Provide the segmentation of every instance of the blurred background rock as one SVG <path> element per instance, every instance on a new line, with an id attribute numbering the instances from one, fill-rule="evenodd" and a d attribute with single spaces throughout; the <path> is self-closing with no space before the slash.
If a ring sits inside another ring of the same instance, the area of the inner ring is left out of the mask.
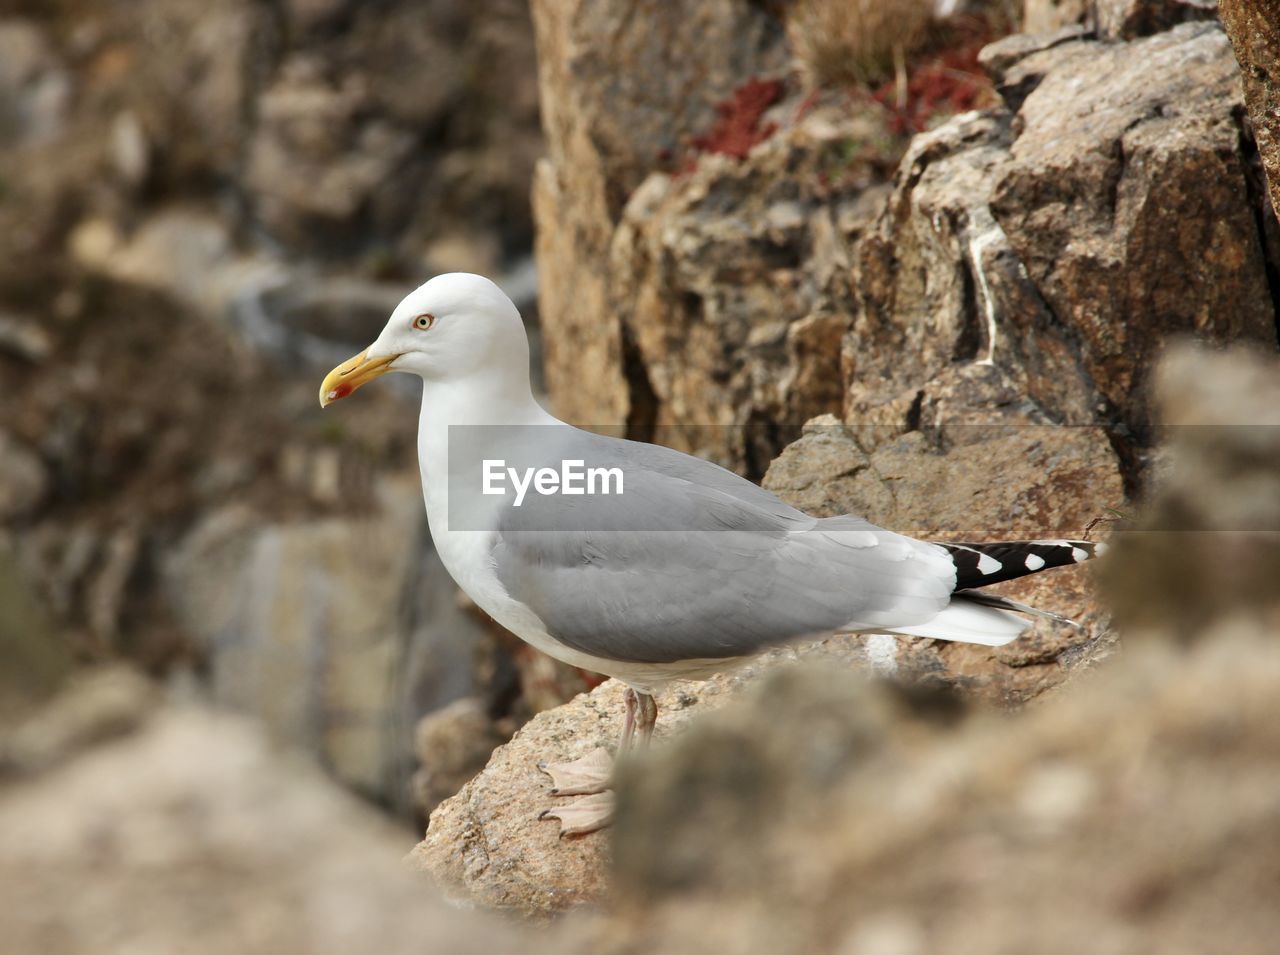
<path id="1" fill-rule="evenodd" d="M 274 735 L 314 754 L 338 779 L 402 814 L 410 812 L 416 720 L 429 711 L 466 697 L 497 718 L 524 706 L 508 646 L 458 603 L 426 535 L 417 485 L 411 389 L 383 389 L 352 416 L 320 418 L 313 397 L 317 376 L 370 341 L 404 291 L 434 272 L 463 269 L 495 276 L 520 304 L 536 333 L 529 184 L 541 141 L 531 20 L 523 2 L 403 2 L 170 0 L 129 4 L 86 2 L 0 3 L 0 368 L 7 383 L 0 421 L 4 673 L 20 695 L 38 698 L 74 665 L 124 657 L 161 679 L 185 673 L 219 702 L 264 720 Z"/>
<path id="2" fill-rule="evenodd" d="M 531 0 L 138 0 L 0 0 L 0 879 L 25 891 L 0 933 L 34 950 L 78 952 L 204 938 L 204 951 L 275 950 L 302 923 L 300 951 L 403 947 L 436 931 L 502 948 L 511 937 L 438 911 L 426 887 L 378 867 L 431 827 L 410 861 L 460 898 L 532 917 L 608 904 L 552 940 L 561 951 L 697 950 L 715 925 L 728 952 L 1132 949 L 1264 951 L 1274 935 L 1275 699 L 1277 307 L 1276 150 L 1266 73 L 1275 38 L 1239 5 L 1190 0 L 904 3 L 895 18 L 861 0 Z M 849 635 L 777 652 L 739 674 L 667 694 L 659 746 L 621 804 L 616 836 L 561 841 L 534 817 L 547 805 L 535 759 L 577 756 L 613 735 L 619 686 L 595 681 L 517 644 L 461 598 L 430 547 L 416 481 L 413 389 L 393 381 L 322 417 L 314 400 L 319 374 L 368 343 L 408 287 L 452 268 L 494 275 L 521 307 L 534 338 L 547 399 L 561 416 L 709 456 L 818 514 L 849 512 L 928 537 L 1072 536 L 1124 527 L 1100 595 L 1083 567 L 1006 586 L 1009 595 L 1075 616 L 1079 629 L 1041 621 L 1004 649 Z M 393 830 L 333 787 L 335 781 L 400 820 L 416 820 L 416 836 Z M 892 677 L 907 693 L 831 680 L 833 670 Z M 68 911 L 64 887 L 90 876 L 99 888 Z M 129 915 L 142 896 L 160 900 L 153 920 Z"/>

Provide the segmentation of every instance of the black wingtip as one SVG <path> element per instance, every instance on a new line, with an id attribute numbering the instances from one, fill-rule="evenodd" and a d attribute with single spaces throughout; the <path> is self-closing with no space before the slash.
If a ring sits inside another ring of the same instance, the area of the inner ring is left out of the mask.
<path id="1" fill-rule="evenodd" d="M 949 551 L 956 566 L 957 575 L 956 590 L 970 589 L 1015 579 L 1049 569 L 1081 563 L 1103 555 L 1107 544 L 1100 542 L 1062 539 L 1052 540 L 1047 539 L 980 543 L 956 542 L 937 542 Z"/>

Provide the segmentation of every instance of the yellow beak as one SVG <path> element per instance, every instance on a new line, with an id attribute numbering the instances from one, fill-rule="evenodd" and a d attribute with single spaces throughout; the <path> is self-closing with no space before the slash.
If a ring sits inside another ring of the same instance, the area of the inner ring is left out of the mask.
<path id="1" fill-rule="evenodd" d="M 389 365 L 400 356 L 396 355 L 369 359 L 366 350 L 339 365 L 327 374 L 321 385 L 319 393 L 319 401 L 322 408 L 332 402 L 348 396 L 364 384 L 380 376 L 390 370 Z"/>

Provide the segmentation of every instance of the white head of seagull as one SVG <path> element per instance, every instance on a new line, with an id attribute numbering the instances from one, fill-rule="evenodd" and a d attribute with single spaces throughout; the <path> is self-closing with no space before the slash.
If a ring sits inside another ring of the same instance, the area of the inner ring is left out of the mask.
<path id="1" fill-rule="evenodd" d="M 465 382 L 470 389 L 489 388 L 528 395 L 529 347 L 520 314 L 508 297 L 489 279 L 465 272 L 438 275 L 406 296 L 394 310 L 382 332 L 369 348 L 333 369 L 321 384 L 319 399 L 322 407 L 349 395 L 364 384 L 390 371 L 408 372 L 420 376 L 429 386 L 434 383 L 455 385 Z"/>

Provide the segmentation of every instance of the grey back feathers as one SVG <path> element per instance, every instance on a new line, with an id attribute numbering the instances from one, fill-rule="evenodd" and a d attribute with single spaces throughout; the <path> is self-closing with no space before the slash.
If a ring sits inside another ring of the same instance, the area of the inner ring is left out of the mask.
<path id="1" fill-rule="evenodd" d="M 511 595 L 534 611 L 557 640 L 586 654 L 629 662 L 656 663 L 745 656 L 790 639 L 846 628 L 863 629 L 928 621 L 947 605 L 954 586 L 954 565 L 943 548 L 886 531 L 854 516 L 815 520 L 770 493 L 718 466 L 660 447 L 598 436 L 571 429 L 559 446 L 547 449 L 549 459 L 566 453 L 599 466 L 618 465 L 625 473 L 624 493 L 615 497 L 528 497 L 520 508 L 508 507 L 501 513 L 493 555 L 499 579 Z"/>
<path id="2" fill-rule="evenodd" d="M 611 496 L 529 495 L 518 508 L 508 502 L 499 515 L 492 555 L 497 576 L 510 595 L 537 614 L 552 637 L 580 652 L 613 660 L 657 664 L 746 656 L 795 638 L 843 630 L 919 632 L 951 605 L 954 590 L 980 585 L 973 575 L 981 568 L 992 583 L 999 575 L 1021 553 L 1023 573 L 1033 572 L 1026 558 L 1044 559 L 1044 567 L 1061 565 L 1080 542 L 1021 542 L 988 552 L 990 545 L 938 544 L 915 540 L 875 526 L 856 516 L 814 519 L 752 483 L 716 465 L 658 446 L 600 436 L 565 426 L 542 437 L 538 456 L 548 462 L 574 458 L 598 467 L 619 467 L 626 477 L 623 493 Z M 969 626 L 1002 625 L 996 610 L 975 617 L 976 609 L 963 621 Z M 1007 632 L 989 642 L 1002 643 L 1019 631 L 1005 622 Z M 1001 571 L 991 575 L 991 561 L 1000 561 Z"/>

